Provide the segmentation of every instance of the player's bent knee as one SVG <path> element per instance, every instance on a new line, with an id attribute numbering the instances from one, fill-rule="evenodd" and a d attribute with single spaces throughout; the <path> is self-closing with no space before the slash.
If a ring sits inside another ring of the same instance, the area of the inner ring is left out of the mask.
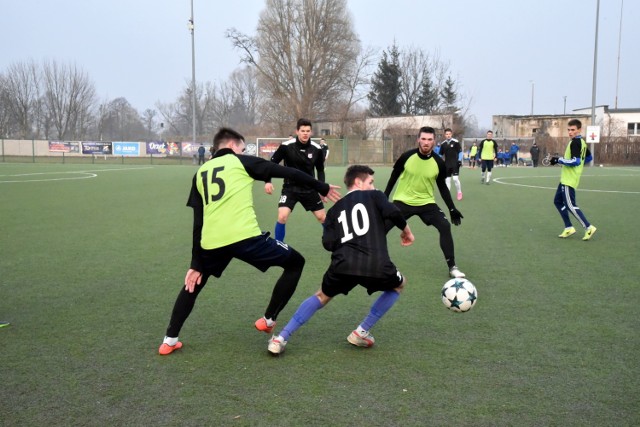
<path id="1" fill-rule="evenodd" d="M 300 253 L 294 249 L 290 247 L 291 253 L 289 258 L 283 266 L 284 268 L 289 269 L 302 270 L 304 267 L 306 261 L 304 257 Z"/>

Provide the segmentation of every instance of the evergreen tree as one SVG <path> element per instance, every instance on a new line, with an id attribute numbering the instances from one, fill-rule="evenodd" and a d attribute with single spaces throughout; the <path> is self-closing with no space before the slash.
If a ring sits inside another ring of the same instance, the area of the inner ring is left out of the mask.
<path id="1" fill-rule="evenodd" d="M 420 93 L 415 103 L 416 114 L 426 115 L 434 113 L 437 109 L 439 97 L 437 89 L 434 86 L 431 80 L 429 73 L 425 73 L 422 80 L 421 85 Z"/>
<path id="2" fill-rule="evenodd" d="M 397 46 L 394 44 L 388 53 L 384 51 L 377 70 L 372 78 L 371 83 L 372 88 L 368 96 L 370 104 L 370 111 L 373 116 L 388 116 L 399 115 L 401 112 L 401 105 L 399 99 L 401 88 L 401 76 L 399 66 L 399 52 Z"/>
<path id="3" fill-rule="evenodd" d="M 442 101 L 445 107 L 445 111 L 451 111 L 455 110 L 456 106 L 455 106 L 458 96 L 458 95 L 455 89 L 455 81 L 449 76 L 446 81 L 444 87 L 441 92 Z"/>

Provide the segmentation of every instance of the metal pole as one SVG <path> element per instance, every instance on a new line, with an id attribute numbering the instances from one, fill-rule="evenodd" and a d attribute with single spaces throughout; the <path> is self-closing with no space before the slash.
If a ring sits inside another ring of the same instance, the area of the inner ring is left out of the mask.
<path id="1" fill-rule="evenodd" d="M 622 0 L 621 3 L 620 21 L 619 28 L 618 52 L 617 63 L 616 81 L 615 100 L 615 109 L 619 108 L 618 107 L 618 94 L 619 78 L 620 60 L 621 40 L 622 28 L 623 8 L 624 0 Z"/>
<path id="2" fill-rule="evenodd" d="M 562 97 L 564 98 L 563 114 L 566 115 L 566 102 L 567 96 Z"/>
<path id="3" fill-rule="evenodd" d="M 534 81 L 530 81 L 531 83 L 531 113 L 529 114 L 533 115 L 534 113 L 534 89 L 535 83 Z"/>
<path id="4" fill-rule="evenodd" d="M 592 101 L 591 124 L 592 126 L 595 125 L 595 114 L 596 92 L 597 70 L 597 62 L 598 40 L 599 11 L 600 0 L 597 0 L 596 11 L 595 39 L 594 52 L 593 74 L 592 93 Z M 592 152 L 593 160 L 591 165 L 592 167 L 595 163 L 594 143 L 591 143 L 590 151 Z"/>
<path id="5" fill-rule="evenodd" d="M 194 13 L 193 0 L 191 0 L 191 17 L 189 21 L 189 28 L 191 33 L 192 49 L 192 122 L 193 144 L 197 144 L 196 137 L 196 88 L 195 65 L 195 46 L 194 23 Z"/>

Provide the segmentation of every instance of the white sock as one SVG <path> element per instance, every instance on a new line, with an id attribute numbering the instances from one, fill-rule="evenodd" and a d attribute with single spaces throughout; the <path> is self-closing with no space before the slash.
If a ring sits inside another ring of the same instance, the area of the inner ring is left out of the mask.
<path id="1" fill-rule="evenodd" d="M 447 188 L 450 189 L 451 187 L 451 177 L 448 177 L 445 179 Z"/>
<path id="2" fill-rule="evenodd" d="M 275 323 L 275 321 L 269 318 L 268 320 L 266 317 L 264 317 L 266 322 L 267 326 L 270 327 Z"/>
<path id="3" fill-rule="evenodd" d="M 459 193 L 461 193 L 461 184 L 458 176 L 454 176 L 453 178 L 455 186 L 456 186 L 458 194 Z"/>
<path id="4" fill-rule="evenodd" d="M 178 337 L 169 337 L 165 336 L 163 343 L 167 344 L 171 346 L 175 346 L 176 345 L 178 341 Z"/>
<path id="5" fill-rule="evenodd" d="M 487 172 L 487 177 L 486 181 L 489 182 L 490 182 L 492 172 L 491 174 L 491 172 Z"/>
<path id="6" fill-rule="evenodd" d="M 357 333 L 361 335 L 367 332 L 361 325 L 359 325 L 356 330 Z"/>

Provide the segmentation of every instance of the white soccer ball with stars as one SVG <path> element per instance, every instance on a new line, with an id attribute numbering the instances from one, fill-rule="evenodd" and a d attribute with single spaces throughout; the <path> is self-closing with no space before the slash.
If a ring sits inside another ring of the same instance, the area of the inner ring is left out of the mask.
<path id="1" fill-rule="evenodd" d="M 443 304 L 449 309 L 455 312 L 466 312 L 472 309 L 476 303 L 478 295 L 478 293 L 474 285 L 468 280 L 464 278 L 455 278 L 446 282 L 443 287 L 441 293 Z"/>

